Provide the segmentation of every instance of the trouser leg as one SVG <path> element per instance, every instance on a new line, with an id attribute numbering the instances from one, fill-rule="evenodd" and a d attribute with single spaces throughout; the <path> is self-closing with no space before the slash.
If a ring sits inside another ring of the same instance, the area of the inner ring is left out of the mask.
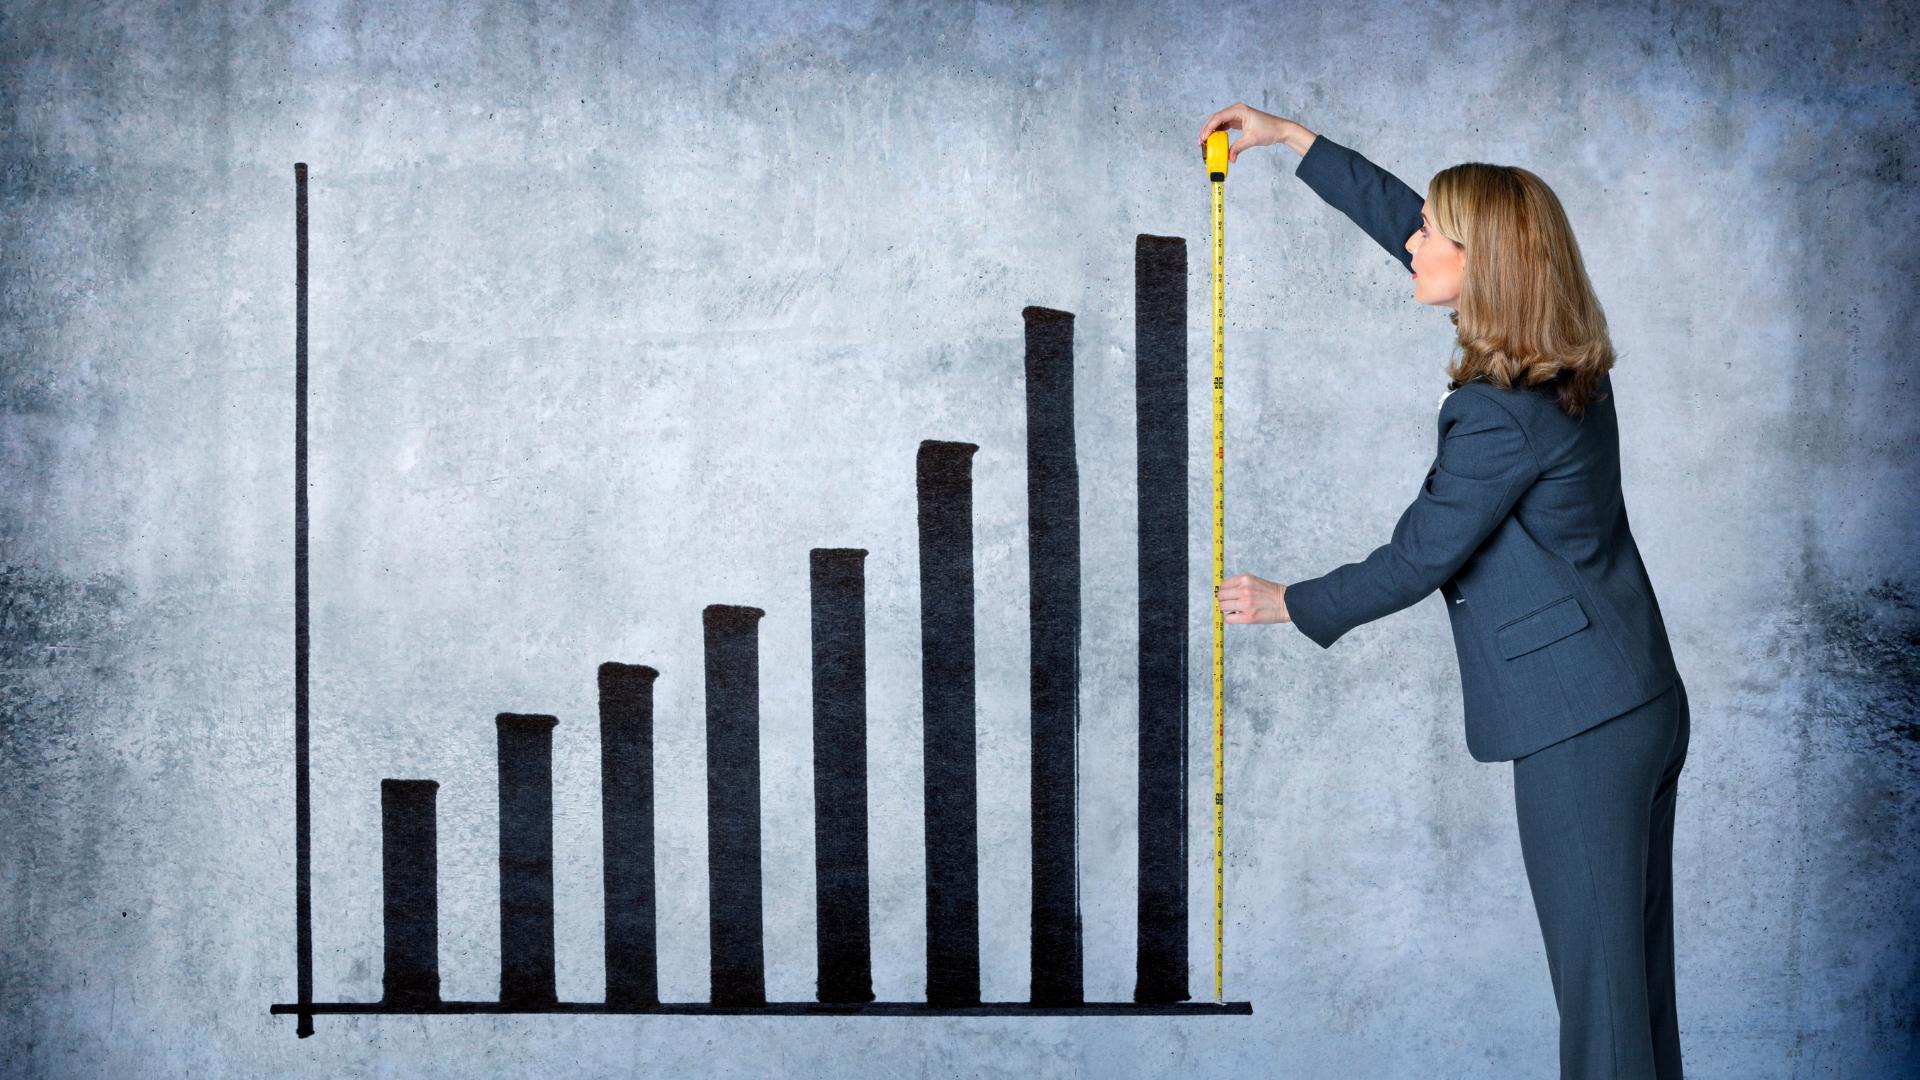
<path id="1" fill-rule="evenodd" d="M 1650 1018 L 1657 1077 L 1661 1080 L 1683 1080 L 1683 1069 L 1676 1007 L 1671 856 L 1677 783 L 1685 761 L 1690 738 L 1690 711 L 1684 684 L 1678 685 L 1677 722 L 1669 758 L 1655 794 L 1650 831 L 1645 932 Z"/>
<path id="2" fill-rule="evenodd" d="M 1649 877 L 1666 872 L 1654 868 L 1656 796 L 1673 760 L 1681 695 L 1677 685 L 1647 703 L 1514 762 L 1515 799 L 1523 857 L 1541 929 L 1560 1018 L 1561 1078 L 1658 1078 L 1650 985 L 1660 973 L 1648 961 Z M 1670 918 L 1670 887 L 1653 903 Z"/>

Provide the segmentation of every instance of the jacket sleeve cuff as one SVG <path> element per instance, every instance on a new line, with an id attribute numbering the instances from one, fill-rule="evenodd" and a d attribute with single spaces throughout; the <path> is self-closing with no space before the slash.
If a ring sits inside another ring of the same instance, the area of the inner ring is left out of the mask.
<path id="1" fill-rule="evenodd" d="M 1335 189 L 1329 171 L 1336 164 L 1333 160 L 1346 148 L 1336 143 L 1325 135 L 1316 133 L 1314 140 L 1296 166 L 1295 175 L 1329 202 L 1336 202 L 1327 195 Z"/>
<path id="2" fill-rule="evenodd" d="M 1329 648 L 1344 632 L 1345 628 L 1338 626 L 1333 618 L 1323 610 L 1324 595 L 1321 586 L 1321 579 L 1316 578 L 1289 584 L 1286 590 L 1285 599 L 1290 621 L 1306 636 L 1323 649 Z"/>

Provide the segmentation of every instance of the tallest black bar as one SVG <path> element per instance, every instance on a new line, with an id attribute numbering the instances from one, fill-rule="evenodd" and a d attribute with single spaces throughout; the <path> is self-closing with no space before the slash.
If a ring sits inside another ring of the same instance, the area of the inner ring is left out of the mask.
<path id="1" fill-rule="evenodd" d="M 1067 312 L 1029 305 L 1024 309 L 1030 593 L 1031 819 L 1032 884 L 1030 1001 L 1037 1005 L 1077 1004 L 1083 1002 L 1081 933 L 1078 888 L 1076 801 L 1079 653 L 1081 613 L 1078 479 L 1074 430 L 1074 316 Z"/>
<path id="2" fill-rule="evenodd" d="M 1188 697 L 1188 580 L 1187 263 L 1184 239 L 1141 234 L 1136 239 L 1136 381 L 1139 580 L 1139 874 L 1136 1003 L 1164 1003 L 1188 1000 L 1186 789 Z"/>

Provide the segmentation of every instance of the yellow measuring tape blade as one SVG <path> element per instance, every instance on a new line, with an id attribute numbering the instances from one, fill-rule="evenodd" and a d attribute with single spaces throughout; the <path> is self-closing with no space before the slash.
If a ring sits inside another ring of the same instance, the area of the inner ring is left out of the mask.
<path id="1" fill-rule="evenodd" d="M 1218 598 L 1224 572 L 1224 187 L 1228 166 L 1228 135 L 1224 129 L 1210 134 L 1205 149 L 1212 196 L 1212 358 L 1213 525 L 1212 572 L 1213 588 L 1212 621 L 1214 812 L 1214 1000 L 1224 1001 L 1224 620 Z"/>

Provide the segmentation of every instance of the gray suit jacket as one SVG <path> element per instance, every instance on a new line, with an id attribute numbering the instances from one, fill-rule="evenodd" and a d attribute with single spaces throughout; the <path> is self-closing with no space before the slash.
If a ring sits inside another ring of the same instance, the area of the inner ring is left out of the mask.
<path id="1" fill-rule="evenodd" d="M 1505 390 L 1474 380 L 1445 395 L 1439 408 L 1437 456 L 1414 502 L 1402 513 L 1389 542 L 1359 561 L 1288 586 L 1285 599 L 1294 626 L 1325 649 L 1352 628 L 1412 605 L 1438 588 L 1445 598 L 1460 669 L 1468 749 L 1476 761 L 1508 761 L 1570 736 L 1658 695 L 1678 678 L 1660 610 L 1629 527 L 1621 490 L 1616 416 L 1610 376 L 1598 384 L 1608 399 L 1590 404 L 1579 422 L 1560 412 L 1550 390 Z M 1300 161 L 1295 174 L 1411 269 L 1405 242 L 1419 227 L 1422 196 L 1363 156 L 1320 135 Z"/>

